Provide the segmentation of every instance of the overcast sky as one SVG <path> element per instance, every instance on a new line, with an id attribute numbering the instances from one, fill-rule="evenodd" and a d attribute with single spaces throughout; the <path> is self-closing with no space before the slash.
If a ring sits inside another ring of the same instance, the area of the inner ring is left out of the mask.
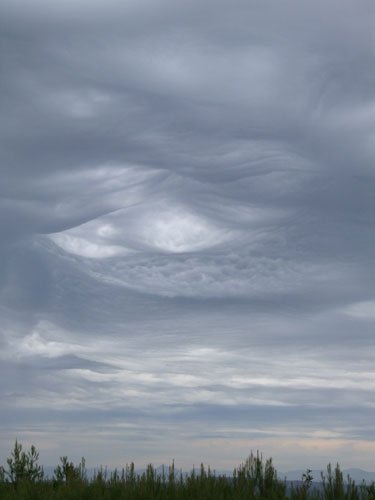
<path id="1" fill-rule="evenodd" d="M 61 454 L 78 461 L 83 454 L 89 465 L 121 466 L 134 459 L 136 465 L 170 463 L 185 467 L 204 461 L 219 469 L 234 468 L 256 449 L 273 458 L 278 470 L 325 466 L 329 461 L 373 470 L 375 446 L 375 344 L 375 5 L 373 0 L 233 0 L 105 0 L 48 1 L 2 0 L 0 6 L 0 397 L 0 463 L 4 463 L 15 439 L 38 446 L 44 464 L 56 464 Z"/>

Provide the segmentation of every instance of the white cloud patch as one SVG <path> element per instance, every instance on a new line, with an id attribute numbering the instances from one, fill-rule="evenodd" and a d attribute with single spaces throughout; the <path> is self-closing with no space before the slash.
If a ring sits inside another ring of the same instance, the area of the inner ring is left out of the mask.
<path id="1" fill-rule="evenodd" d="M 83 238 L 81 238 L 62 233 L 59 233 L 54 235 L 50 235 L 51 240 L 64 250 L 69 253 L 88 258 L 95 258 L 99 259 L 116 256 L 117 255 L 126 255 L 127 251 L 125 248 L 118 245 L 109 245 L 93 243 Z M 104 233 L 100 233 L 101 237 Z"/>
<path id="2" fill-rule="evenodd" d="M 370 320 L 371 321 L 375 319 L 375 301 L 362 301 L 364 302 L 359 302 L 351 304 L 344 309 L 344 313 L 355 318 L 366 320 Z"/>
<path id="3" fill-rule="evenodd" d="M 143 215 L 139 223 L 140 227 L 140 237 L 150 246 L 164 251 L 176 253 L 191 252 L 211 247 L 226 240 L 230 237 L 224 230 L 217 228 L 207 220 L 179 207 L 167 207 L 158 210 L 152 207 Z"/>

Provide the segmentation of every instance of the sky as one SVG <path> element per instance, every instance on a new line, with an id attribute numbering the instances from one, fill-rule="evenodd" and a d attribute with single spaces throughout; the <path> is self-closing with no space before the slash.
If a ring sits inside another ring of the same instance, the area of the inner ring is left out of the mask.
<path id="1" fill-rule="evenodd" d="M 328 462 L 374 470 L 375 444 L 375 340 L 375 5 L 373 1 L 224 0 L 84 0 L 53 2 L 45 0 L 2 0 L 0 6 L 0 393 L 0 462 L 4 464 L 16 438 L 27 447 L 35 443 L 43 463 L 54 466 L 62 454 L 77 462 L 84 455 L 88 465 L 122 466 L 133 461 L 139 466 L 174 462 L 184 469 L 205 462 L 215 468 L 232 470 L 254 450 L 273 457 L 277 470 L 324 467 Z"/>

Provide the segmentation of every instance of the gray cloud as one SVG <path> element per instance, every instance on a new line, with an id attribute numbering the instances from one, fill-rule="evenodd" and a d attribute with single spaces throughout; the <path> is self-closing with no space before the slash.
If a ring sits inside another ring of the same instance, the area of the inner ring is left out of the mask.
<path id="1" fill-rule="evenodd" d="M 214 466 L 232 468 L 256 447 L 280 460 L 281 469 L 299 463 L 320 467 L 327 461 L 346 460 L 348 448 L 357 465 L 370 467 L 368 442 L 372 443 L 374 286 L 374 140 L 374 7 L 371 1 L 301 4 L 293 0 L 281 3 L 191 1 L 183 4 L 168 1 L 53 2 L 12 0 L 0 4 L 1 59 L 0 312 L 2 422 L 8 438 L 0 440 L 0 452 L 5 455 L 16 435 L 39 446 L 47 462 L 65 453 L 119 465 L 127 448 L 128 460 L 166 462 L 173 456 L 185 466 L 207 459 Z"/>

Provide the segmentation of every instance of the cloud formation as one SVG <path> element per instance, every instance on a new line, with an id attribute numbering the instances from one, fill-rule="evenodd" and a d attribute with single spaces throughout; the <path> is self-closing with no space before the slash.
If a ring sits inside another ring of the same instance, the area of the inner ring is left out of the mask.
<path id="1" fill-rule="evenodd" d="M 120 465 L 127 460 L 166 462 L 172 458 L 185 467 L 205 459 L 218 468 L 235 466 L 253 449 L 260 448 L 284 469 L 306 461 L 306 467 L 320 467 L 330 460 L 370 468 L 368 443 L 373 443 L 372 417 L 373 367 L 375 203 L 374 148 L 374 6 L 371 0 L 302 3 L 298 2 L 213 1 L 177 3 L 170 0 L 49 3 L 43 0 L 4 0 L 0 7 L 2 77 L 0 91 L 2 101 L 0 169 L 0 297 L 1 395 L 5 405 L 0 450 L 5 456 L 16 436 L 40 446 L 44 460 L 53 463 L 60 454 L 86 455 L 89 461 Z"/>

